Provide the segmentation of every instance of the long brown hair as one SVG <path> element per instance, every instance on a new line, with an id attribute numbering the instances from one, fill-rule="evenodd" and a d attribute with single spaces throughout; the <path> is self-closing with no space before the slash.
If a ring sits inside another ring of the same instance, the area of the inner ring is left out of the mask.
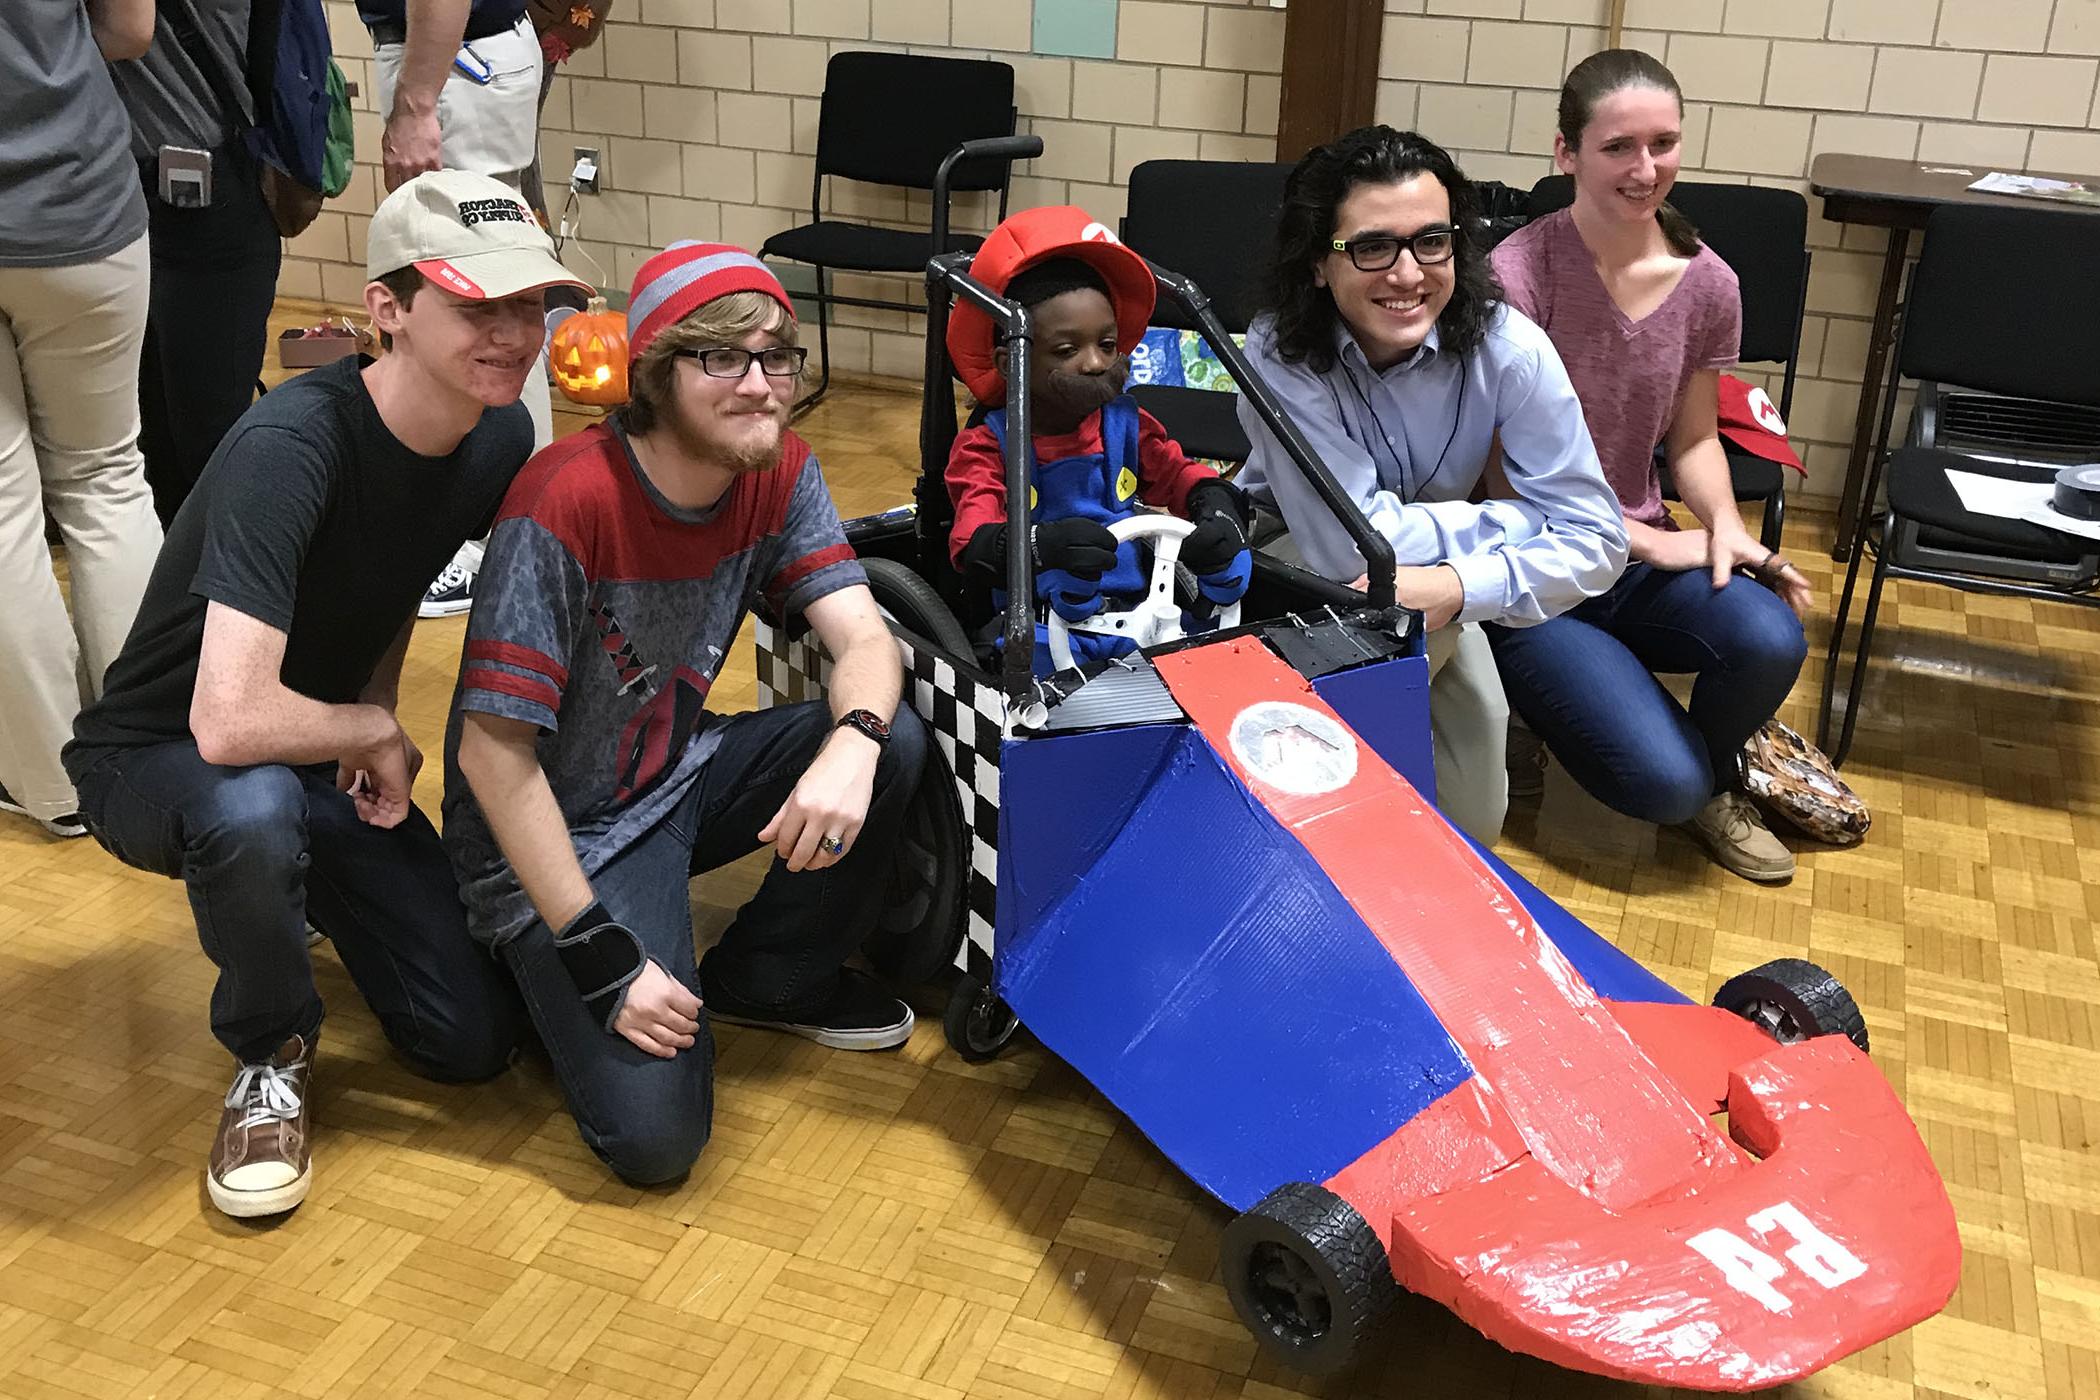
<path id="1" fill-rule="evenodd" d="M 1286 363 L 1307 363 L 1315 373 L 1328 373 L 1335 366 L 1335 331 L 1340 319 L 1331 291 L 1314 283 L 1313 268 L 1330 250 L 1340 206 L 1359 184 L 1397 184 L 1426 172 L 1446 188 L 1456 232 L 1452 297 L 1437 322 L 1442 351 L 1460 358 L 1481 346 L 1503 293 L 1475 230 L 1481 225 L 1479 194 L 1447 151 L 1418 134 L 1374 124 L 1359 128 L 1306 153 L 1287 178 L 1272 263 L 1266 277 L 1263 308 L 1273 313 L 1275 345 Z"/>
<path id="2" fill-rule="evenodd" d="M 1568 74 L 1561 91 L 1558 110 L 1558 131 L 1569 150 L 1577 150 L 1598 105 L 1610 95 L 1630 87 L 1647 87 L 1666 92 L 1676 99 L 1681 117 L 1683 108 L 1681 88 L 1668 68 L 1648 53 L 1632 49 L 1606 49 L 1583 60 Z M 1667 244 L 1678 256 L 1690 258 L 1702 247 L 1696 227 L 1679 211 L 1665 200 L 1656 213 Z"/>

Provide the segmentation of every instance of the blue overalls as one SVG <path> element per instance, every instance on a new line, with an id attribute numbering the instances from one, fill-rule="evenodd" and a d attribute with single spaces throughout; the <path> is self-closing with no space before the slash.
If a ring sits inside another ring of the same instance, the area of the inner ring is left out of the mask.
<path id="1" fill-rule="evenodd" d="M 1096 520 L 1105 527 L 1137 514 L 1140 417 L 1136 402 L 1123 394 L 1100 409 L 1103 451 L 1034 464 L 1030 519 L 1036 523 L 1080 517 Z M 1098 591 L 1108 611 L 1128 606 L 1144 597 L 1149 583 L 1150 560 L 1134 541 L 1121 543 L 1114 564 L 1102 577 Z M 1074 659 L 1083 663 L 1111 658 L 1136 650 L 1130 638 L 1093 634 L 1075 629 L 1069 633 Z M 1037 622 L 1034 672 L 1048 676 L 1055 668 L 1047 648 L 1048 626 Z M 1006 441 L 1004 409 L 994 409 L 984 419 L 1003 455 Z M 1048 607 L 1056 578 L 1037 574 L 1038 598 Z M 995 604 L 1004 610 L 1004 591 L 995 594 Z"/>

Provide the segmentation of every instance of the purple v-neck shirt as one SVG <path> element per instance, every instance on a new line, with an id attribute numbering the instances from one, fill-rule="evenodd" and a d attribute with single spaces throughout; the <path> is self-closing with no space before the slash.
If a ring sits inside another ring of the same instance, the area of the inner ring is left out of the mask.
<path id="1" fill-rule="evenodd" d="M 1666 434 L 1693 373 L 1703 369 L 1727 369 L 1739 361 L 1741 326 L 1740 290 L 1735 272 L 1710 248 L 1702 246 L 1664 302 L 1638 322 L 1630 321 L 1611 298 L 1568 210 L 1563 209 L 1526 225 L 1497 246 L 1491 258 L 1510 302 L 1545 330 L 1568 370 L 1606 477 L 1628 518 L 1665 529 L 1672 523 L 1662 499 L 1652 452 Z"/>

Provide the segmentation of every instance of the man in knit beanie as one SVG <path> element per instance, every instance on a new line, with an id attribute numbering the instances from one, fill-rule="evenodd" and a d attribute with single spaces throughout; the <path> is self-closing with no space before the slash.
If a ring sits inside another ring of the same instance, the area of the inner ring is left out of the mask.
<path id="1" fill-rule="evenodd" d="M 491 532 L 481 600 L 471 616 L 448 742 L 445 838 L 478 937 L 517 979 L 586 1142 L 623 1180 L 642 1185 L 680 1177 L 707 1141 L 712 1111 L 712 1019 L 791 1032 L 839 1049 L 899 1046 L 913 1030 L 913 1012 L 863 973 L 842 967 L 870 930 L 888 873 L 901 807 L 914 790 L 927 742 L 914 714 L 899 705 L 902 668 L 808 445 L 785 426 L 804 358 L 789 297 L 756 257 L 728 245 L 680 243 L 640 267 L 629 304 L 632 402 L 604 422 L 541 451 L 517 478 Z M 754 596 L 778 617 L 801 611 L 835 659 L 828 700 L 728 716 L 707 709 L 707 693 Z M 688 879 L 766 845 L 777 854 L 760 889 L 696 969 Z"/>

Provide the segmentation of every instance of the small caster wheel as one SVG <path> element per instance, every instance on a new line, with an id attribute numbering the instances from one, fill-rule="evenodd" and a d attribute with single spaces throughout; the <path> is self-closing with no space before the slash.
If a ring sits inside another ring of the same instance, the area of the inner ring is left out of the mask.
<path id="1" fill-rule="evenodd" d="M 1777 959 L 1730 978 L 1714 996 L 1713 1005 L 1749 1019 L 1784 1045 L 1824 1035 L 1843 1035 L 1864 1052 L 1870 1048 L 1865 1020 L 1854 998 L 1833 975 L 1813 963 L 1798 959 Z"/>
<path id="2" fill-rule="evenodd" d="M 1006 1004 L 973 976 L 962 974 L 957 979 L 948 1001 L 944 1018 L 946 1040 L 960 1057 L 971 1063 L 987 1062 L 997 1057 L 1019 1029 L 1019 1020 Z"/>

